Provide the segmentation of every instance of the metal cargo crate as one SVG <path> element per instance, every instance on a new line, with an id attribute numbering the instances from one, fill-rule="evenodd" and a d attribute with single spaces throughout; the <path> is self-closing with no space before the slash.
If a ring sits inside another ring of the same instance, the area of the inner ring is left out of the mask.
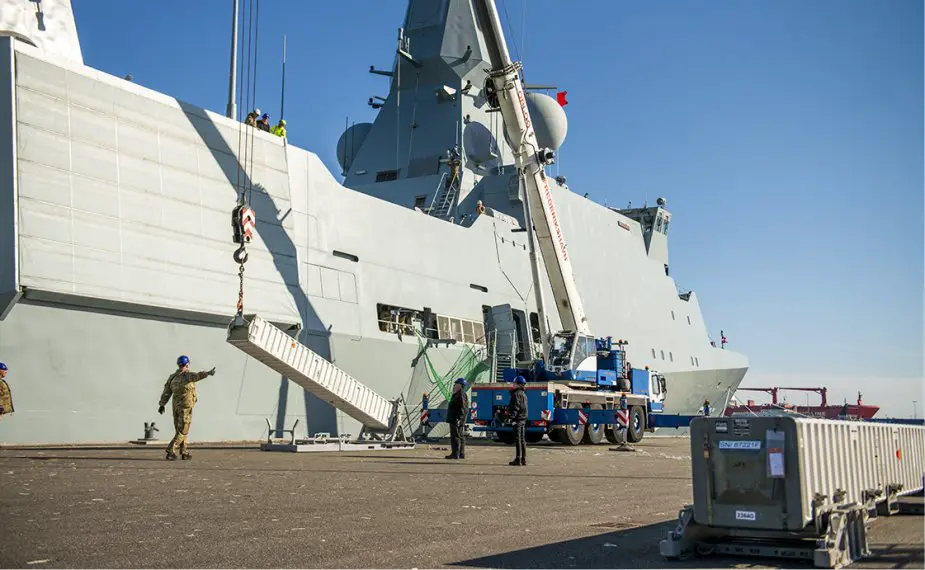
<path id="1" fill-rule="evenodd" d="M 925 427 L 806 418 L 789 415 L 735 416 L 697 419 L 690 423 L 694 496 L 694 521 L 707 526 L 797 531 L 813 523 L 820 509 L 847 503 L 876 503 L 922 490 L 925 479 Z"/>

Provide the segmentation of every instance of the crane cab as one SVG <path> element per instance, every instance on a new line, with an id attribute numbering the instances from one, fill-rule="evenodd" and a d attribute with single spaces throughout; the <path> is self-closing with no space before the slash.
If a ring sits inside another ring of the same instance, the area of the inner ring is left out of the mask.
<path id="1" fill-rule="evenodd" d="M 582 335 L 568 331 L 564 331 L 554 334 L 550 347 L 546 369 L 556 379 L 563 379 L 596 382 L 597 372 L 597 342 L 595 338 L 589 335 Z"/>

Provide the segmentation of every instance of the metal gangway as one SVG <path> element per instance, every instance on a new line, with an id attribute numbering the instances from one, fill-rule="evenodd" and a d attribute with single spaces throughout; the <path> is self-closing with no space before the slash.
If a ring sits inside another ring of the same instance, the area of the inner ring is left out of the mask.
<path id="1" fill-rule="evenodd" d="M 271 429 L 268 433 L 267 441 L 260 446 L 263 451 L 298 451 L 378 450 L 414 447 L 403 397 L 392 400 L 386 399 L 347 373 L 256 314 L 239 315 L 229 325 L 227 337 L 229 343 L 360 422 L 363 427 L 357 439 L 352 441 L 348 435 L 332 437 L 328 434 L 316 434 L 312 438 L 300 439 L 295 436 L 295 428 L 283 431 L 292 434 L 288 442 L 270 439 Z"/>

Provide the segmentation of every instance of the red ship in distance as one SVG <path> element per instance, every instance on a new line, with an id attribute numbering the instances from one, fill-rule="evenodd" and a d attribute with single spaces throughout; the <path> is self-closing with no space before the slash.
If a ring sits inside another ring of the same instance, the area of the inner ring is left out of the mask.
<path id="1" fill-rule="evenodd" d="M 862 395 L 859 391 L 856 404 L 829 405 L 827 401 L 827 388 L 797 388 L 776 387 L 772 388 L 739 388 L 738 391 L 754 391 L 763 392 L 771 395 L 771 403 L 755 404 L 754 400 L 748 400 L 745 405 L 738 403 L 729 405 L 724 412 L 725 417 L 737 413 L 755 413 L 766 410 L 786 410 L 812 417 L 817 417 L 831 419 L 872 419 L 879 410 L 879 406 L 866 405 L 862 403 Z M 821 396 L 821 404 L 814 406 L 802 405 L 780 402 L 778 396 L 780 391 L 802 391 L 815 392 Z"/>

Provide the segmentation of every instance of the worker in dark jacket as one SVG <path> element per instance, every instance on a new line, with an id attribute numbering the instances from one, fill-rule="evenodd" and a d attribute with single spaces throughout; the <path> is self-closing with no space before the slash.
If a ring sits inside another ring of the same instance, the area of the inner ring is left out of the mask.
<path id="1" fill-rule="evenodd" d="M 469 407 L 466 392 L 466 382 L 464 378 L 459 378 L 454 382 L 453 391 L 447 410 L 447 421 L 450 427 L 451 447 L 451 454 L 445 457 L 447 459 L 465 459 L 465 443 L 464 430 Z"/>
<path id="2" fill-rule="evenodd" d="M 508 414 L 512 424 L 516 449 L 515 459 L 508 464 L 515 466 L 526 466 L 525 430 L 528 413 L 528 404 L 525 392 L 525 385 L 526 381 L 523 376 L 518 375 L 514 380 L 510 401 L 508 407 Z"/>

